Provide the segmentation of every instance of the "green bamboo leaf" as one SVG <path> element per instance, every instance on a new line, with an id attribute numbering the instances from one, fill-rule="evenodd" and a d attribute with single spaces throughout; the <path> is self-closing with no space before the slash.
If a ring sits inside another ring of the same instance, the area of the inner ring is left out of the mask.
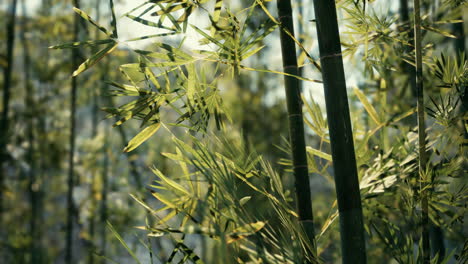
<path id="1" fill-rule="evenodd" d="M 168 17 L 171 22 L 173 25 L 173 29 L 178 30 L 176 31 L 181 31 L 180 25 L 179 24 L 175 18 L 169 13 L 171 12 L 164 13 L 164 11 L 163 12 L 163 14 L 162 14 L 160 19 L 159 22 L 161 24 L 165 17 Z M 164 8 L 160 3 L 159 3 L 156 4 L 162 9 L 159 11 L 166 10 Z"/>
<path id="2" fill-rule="evenodd" d="M 163 182 L 172 188 L 188 196 L 191 196 L 191 194 L 182 186 L 181 185 L 165 176 L 164 175 L 164 174 L 155 167 L 152 167 L 151 169 L 155 175 L 159 177 Z"/>
<path id="3" fill-rule="evenodd" d="M 442 35 L 446 37 L 453 38 L 457 38 L 456 36 L 450 33 L 433 27 L 429 26 L 421 26 L 423 29 L 437 33 Z"/>
<path id="4" fill-rule="evenodd" d="M 243 65 L 239 65 L 240 68 L 245 70 L 252 71 L 269 73 L 273 73 L 288 76 L 293 77 L 300 80 L 312 82 L 322 83 L 322 81 L 318 80 L 311 79 L 300 76 L 287 73 L 273 70 L 261 69 L 251 68 Z M 219 62 L 221 62 L 220 60 Z"/>
<path id="5" fill-rule="evenodd" d="M 101 31 L 110 37 L 113 37 L 111 33 L 108 32 L 106 28 L 102 26 L 91 18 L 87 13 L 75 7 L 73 7 L 73 10 L 84 19 L 86 20 L 96 27 Z"/>
<path id="6" fill-rule="evenodd" d="M 167 8 L 165 8 L 158 3 L 157 3 L 161 8 L 162 9 L 151 14 L 151 16 L 158 16 L 165 15 L 169 13 L 174 12 L 187 7 L 188 5 L 188 3 L 184 3 L 177 5 L 172 5 Z"/>
<path id="7" fill-rule="evenodd" d="M 217 24 L 219 20 L 221 12 L 223 1 L 224 0 L 216 0 L 216 3 L 215 3 L 213 15 L 211 20 L 214 25 L 211 29 L 211 35 L 214 36 L 216 32 Z"/>
<path id="8" fill-rule="evenodd" d="M 196 31 L 211 42 L 211 43 L 215 44 L 219 47 L 226 51 L 230 51 L 230 48 L 220 42 L 214 38 L 205 33 L 204 31 L 193 25 L 191 25 L 194 30 Z"/>
<path id="9" fill-rule="evenodd" d="M 361 92 L 359 88 L 355 87 L 354 88 L 353 90 L 356 95 L 363 105 L 365 109 L 374 122 L 378 125 L 382 124 L 377 113 L 375 109 L 367 99 L 365 95 Z"/>
<path id="10" fill-rule="evenodd" d="M 251 196 L 246 196 L 242 198 L 239 200 L 240 205 L 243 205 L 247 203 L 251 198 Z"/>
<path id="11" fill-rule="evenodd" d="M 173 29 L 162 25 L 163 24 L 159 22 L 157 23 L 144 19 L 128 14 L 127 17 L 135 21 L 145 25 L 148 26 L 165 29 L 167 30 L 174 31 Z"/>
<path id="12" fill-rule="evenodd" d="M 134 63 L 124 64 L 119 67 L 124 68 L 135 68 L 139 69 L 141 68 L 156 67 L 163 68 L 161 67 L 166 67 L 179 66 L 189 64 L 194 62 L 195 60 L 191 61 L 172 61 L 166 62 L 146 63 Z"/>
<path id="13" fill-rule="evenodd" d="M 263 228 L 266 224 L 266 222 L 260 221 L 253 223 L 242 226 L 235 229 L 227 235 L 227 244 L 229 244 L 241 239 L 242 239 L 257 232 Z"/>
<path id="14" fill-rule="evenodd" d="M 464 22 L 463 19 L 451 19 L 447 20 L 442 20 L 434 22 L 434 24 L 451 24 L 462 23 Z"/>
<path id="15" fill-rule="evenodd" d="M 49 49 L 61 49 L 72 48 L 76 48 L 84 46 L 94 46 L 116 42 L 112 39 L 105 39 L 103 40 L 94 40 L 86 41 L 74 42 L 66 43 L 58 45 L 50 46 Z"/>
<path id="16" fill-rule="evenodd" d="M 240 58 L 241 56 L 241 60 L 244 60 L 251 56 L 255 54 L 265 47 L 265 45 L 259 47 L 255 49 L 254 49 L 251 51 L 241 55 Z"/>
<path id="17" fill-rule="evenodd" d="M 136 263 L 141 264 L 141 263 L 138 258 L 137 258 L 135 254 L 129 247 L 123 239 L 114 228 L 110 222 L 108 220 L 107 223 L 109 229 L 113 234 L 125 248 L 127 251 L 136 262 Z"/>
<path id="18" fill-rule="evenodd" d="M 317 156 L 329 161 L 332 161 L 332 157 L 331 155 L 321 151 L 313 148 L 309 146 L 306 147 L 307 152 L 315 156 Z"/>
<path id="19" fill-rule="evenodd" d="M 173 203 L 171 199 L 165 197 L 159 193 L 152 191 L 152 195 L 157 199 L 171 208 L 176 209 L 179 207 Z"/>
<path id="20" fill-rule="evenodd" d="M 320 234 L 318 236 L 319 238 L 326 232 L 333 222 L 337 219 L 339 214 L 338 215 L 338 210 L 335 209 L 334 211 L 326 220 L 320 231 Z M 335 205 L 336 207 L 336 202 L 335 200 L 333 208 Z"/>
<path id="21" fill-rule="evenodd" d="M 109 54 L 118 46 L 118 42 L 112 41 L 114 42 L 110 44 L 98 52 L 94 54 L 91 58 L 88 59 L 79 66 L 77 70 L 74 71 L 72 76 L 76 76 L 93 66 L 95 64 L 105 56 Z"/>
<path id="22" fill-rule="evenodd" d="M 245 52 L 251 48 L 254 45 L 258 43 L 275 30 L 278 25 L 273 22 L 269 20 L 262 24 L 251 34 L 249 36 L 241 45 L 241 53 Z M 262 30 L 263 30 L 263 33 L 259 34 Z"/>
<path id="23" fill-rule="evenodd" d="M 187 60 L 192 59 L 192 56 L 191 56 L 180 49 L 164 43 L 155 43 L 156 46 L 166 50 L 178 56 Z"/>
<path id="24" fill-rule="evenodd" d="M 133 138 L 132 138 L 124 149 L 123 152 L 129 152 L 135 149 L 155 133 L 157 132 L 160 127 L 161 123 L 159 122 L 158 122 L 147 127 L 140 132 Z"/>
<path id="25" fill-rule="evenodd" d="M 220 17 L 223 1 L 224 0 L 216 0 L 215 7 L 214 5 L 213 20 L 214 22 L 218 22 Z"/>

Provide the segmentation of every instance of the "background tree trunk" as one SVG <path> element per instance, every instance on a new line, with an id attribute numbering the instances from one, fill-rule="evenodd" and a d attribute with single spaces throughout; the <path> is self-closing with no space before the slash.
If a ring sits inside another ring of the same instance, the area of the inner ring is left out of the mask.
<path id="1" fill-rule="evenodd" d="M 38 226 L 40 226 L 39 220 L 41 219 L 40 215 L 40 200 L 41 200 L 39 187 L 36 176 L 37 174 L 35 139 L 35 103 L 34 96 L 35 92 L 31 83 L 30 68 L 31 62 L 28 44 L 28 40 L 26 39 L 27 23 L 27 17 L 25 0 L 21 0 L 22 10 L 21 31 L 20 36 L 23 52 L 23 57 L 25 96 L 25 108 L 27 124 L 27 138 L 29 149 L 28 147 L 27 161 L 29 165 L 28 178 L 28 189 L 31 211 L 29 220 L 31 241 L 30 244 L 30 263 L 42 263 L 41 256 L 41 244 Z"/>
<path id="2" fill-rule="evenodd" d="M 7 20 L 6 28 L 7 36 L 7 44 L 6 57 L 7 65 L 4 70 L 3 97 L 3 106 L 0 127 L 1 127 L 0 132 L 0 225 L 2 222 L 4 207 L 4 199 L 3 194 L 5 191 L 5 187 L 6 173 L 4 169 L 4 163 L 8 158 L 6 147 L 9 135 L 9 121 L 8 117 L 10 98 L 10 92 L 12 81 L 13 58 L 15 35 L 15 22 L 16 16 L 17 0 L 12 0 L 8 12 L 9 16 Z"/>

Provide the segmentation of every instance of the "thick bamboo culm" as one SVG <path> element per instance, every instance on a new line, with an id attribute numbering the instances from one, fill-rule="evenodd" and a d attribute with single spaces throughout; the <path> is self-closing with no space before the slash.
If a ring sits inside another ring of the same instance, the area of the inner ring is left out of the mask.
<path id="1" fill-rule="evenodd" d="M 339 212 L 342 258 L 344 264 L 359 264 L 366 263 L 366 256 L 362 210 L 352 131 L 346 88 L 346 82 L 344 73 L 335 2 L 331 0 L 314 0 L 314 5 L 321 63 L 330 136 L 335 182 Z"/>
<path id="2" fill-rule="evenodd" d="M 301 97 L 299 80 L 291 76 L 284 77 L 288 113 L 290 142 L 292 151 L 293 168 L 294 172 L 297 203 L 297 208 L 300 222 L 303 226 L 310 241 L 314 245 L 314 237 L 312 205 L 309 179 L 307 163 L 307 158 L 304 134 L 304 129 Z M 291 36 L 294 36 L 294 30 L 291 4 L 290 0 L 277 0 L 278 12 L 281 30 L 280 31 L 280 38 L 284 72 L 294 76 L 298 76 L 298 67 L 296 53 L 295 43 Z M 285 32 L 290 32 L 290 36 Z"/>

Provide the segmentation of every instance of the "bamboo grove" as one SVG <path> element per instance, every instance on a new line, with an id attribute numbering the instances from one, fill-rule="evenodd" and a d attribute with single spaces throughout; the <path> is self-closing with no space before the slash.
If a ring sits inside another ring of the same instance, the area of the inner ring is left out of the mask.
<path id="1" fill-rule="evenodd" d="M 6 263 L 345 263 L 467 263 L 468 247 L 466 230 L 468 117 L 466 39 L 465 34 L 468 3 L 462 0 L 333 0 L 199 0 L 97 1 L 9 0 L 0 2 L 0 52 L 1 82 L 0 149 L 0 258 Z"/>

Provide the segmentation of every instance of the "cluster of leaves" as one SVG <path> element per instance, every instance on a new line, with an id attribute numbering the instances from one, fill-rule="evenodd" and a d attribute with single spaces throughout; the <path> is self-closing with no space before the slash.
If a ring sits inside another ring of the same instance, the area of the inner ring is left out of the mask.
<path id="1" fill-rule="evenodd" d="M 432 155 L 424 176 L 421 180 L 417 171 L 417 139 L 408 120 L 416 110 L 389 96 L 393 104 L 388 104 L 386 95 L 399 94 L 401 99 L 405 94 L 404 89 L 412 79 L 405 75 L 397 75 L 402 69 L 402 61 L 414 66 L 414 56 L 411 51 L 410 28 L 400 24 L 396 15 L 382 16 L 373 11 L 372 4 L 365 1 L 340 1 L 348 20 L 344 53 L 362 58 L 365 73 L 378 90 L 375 98 L 364 89 L 354 88 L 354 104 L 367 119 L 354 118 L 353 126 L 356 144 L 357 163 L 360 169 L 360 183 L 370 247 L 370 256 L 385 252 L 400 263 L 420 263 L 419 255 L 414 259 L 413 248 L 419 238 L 413 226 L 420 226 L 418 207 L 420 182 L 425 181 L 430 191 L 431 224 L 446 230 L 452 236 L 456 236 L 466 209 L 467 190 L 465 186 L 453 189 L 459 179 L 466 171 L 463 158 L 467 152 L 462 148 L 463 134 L 458 124 L 466 114 L 459 112 L 459 102 L 466 102 L 467 63 L 463 53 L 457 59 L 442 55 L 432 61 L 430 56 L 436 48 L 430 44 L 425 47 L 424 63 L 431 67 L 425 79 L 439 81 L 444 88 L 454 88 L 447 92 L 430 87 L 433 105 L 428 112 L 438 122 L 430 126 L 428 150 Z M 319 253 L 315 254 L 311 244 L 306 238 L 291 204 L 292 198 L 283 185 L 283 180 L 267 161 L 255 154 L 248 153 L 240 139 L 219 137 L 210 134 L 204 141 L 192 137 L 188 143 L 174 137 L 176 152 L 163 155 L 178 164 L 177 178 L 170 176 L 156 167 L 152 169 L 158 179 L 150 188 L 153 195 L 163 206 L 155 209 L 140 198 L 134 197 L 154 218 L 144 228 L 150 237 L 170 237 L 175 246 L 167 262 L 181 261 L 204 262 L 188 245 L 189 237 L 197 236 L 214 242 L 218 250 L 215 256 L 237 263 L 297 263 L 307 261 L 314 263 L 332 244 L 324 238 L 335 228 L 334 223 L 338 215 L 335 202 L 331 200 L 327 216 L 320 219 L 323 223 L 317 237 Z M 124 151 L 133 151 L 158 130 L 163 122 L 161 116 L 162 108 L 178 117 L 164 124 L 186 127 L 191 130 L 206 131 L 213 116 L 218 129 L 225 128 L 222 121 L 227 112 L 223 105 L 220 92 L 220 80 L 238 75 L 241 70 L 285 74 L 271 69 L 257 69 L 244 66 L 244 61 L 264 49 L 263 40 L 277 28 L 284 30 L 267 8 L 265 1 L 255 0 L 246 8 L 236 13 L 225 6 L 222 0 L 213 1 L 213 13 L 206 9 L 210 1 L 169 0 L 155 1 L 150 0 L 130 11 L 125 16 L 144 25 L 156 28 L 162 33 L 127 40 L 131 41 L 172 35 L 183 36 L 179 44 L 154 42 L 147 50 L 132 50 L 138 55 L 138 62 L 120 65 L 120 70 L 130 84 L 108 82 L 114 88 L 109 95 L 134 97 L 131 101 L 118 107 L 104 108 L 108 118 L 118 117 L 113 126 L 118 126 L 131 119 L 139 119 L 143 128 L 128 144 Z M 332 182 L 330 145 L 327 123 L 318 103 L 311 99 L 305 106 L 308 116 L 304 119 L 319 147 L 307 146 L 309 170 L 313 175 L 320 175 Z M 106 45 L 87 60 L 73 74 L 81 74 L 118 46 L 115 15 L 112 15 L 112 30 L 106 30 L 82 11 L 74 10 L 110 38 L 60 45 L 53 48 Z M 423 29 L 445 37 L 454 36 L 441 29 L 437 25 L 461 22 L 447 17 L 439 17 L 434 23 L 429 16 L 423 16 Z M 201 38 L 200 43 L 209 47 L 204 50 L 184 51 L 184 36 L 191 29 Z M 210 23 L 207 31 L 189 23 L 189 17 L 197 11 L 205 12 Z M 255 12 L 260 9 L 269 17 L 253 30 L 248 28 Z M 321 69 L 298 40 L 294 39 L 305 55 L 316 68 Z M 290 172 L 292 162 L 286 158 L 278 162 Z M 451 139 L 443 139 L 444 131 L 450 131 Z M 268 204 L 259 210 L 257 204 Z M 435 100 L 433 94 L 439 95 L 440 101 Z M 312 81 L 307 78 L 294 76 L 302 80 Z M 288 145 L 282 149 L 290 153 Z M 396 85 L 403 79 L 404 85 Z"/>

